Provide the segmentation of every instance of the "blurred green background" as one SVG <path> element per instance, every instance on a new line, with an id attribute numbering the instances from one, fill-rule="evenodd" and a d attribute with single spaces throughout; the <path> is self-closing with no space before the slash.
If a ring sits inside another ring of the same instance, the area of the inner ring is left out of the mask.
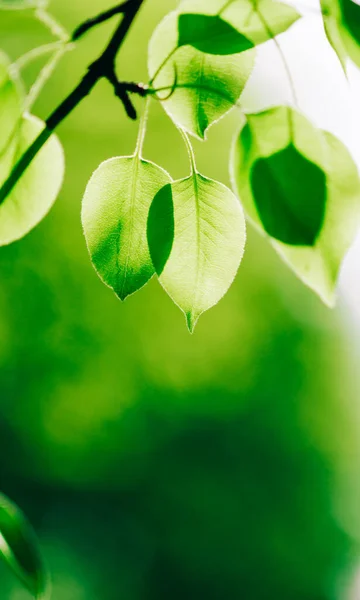
<path id="1" fill-rule="evenodd" d="M 0 489 L 20 505 L 35 526 L 53 577 L 53 600 L 167 600 L 172 599 L 331 600 L 360 598 L 353 586 L 359 564 L 360 514 L 360 416 L 357 335 L 349 335 L 355 326 L 341 308 L 331 312 L 297 281 L 264 241 L 250 229 L 245 257 L 234 285 L 220 304 L 201 318 L 193 336 L 188 335 L 182 314 L 170 301 L 155 280 L 123 304 L 100 282 L 88 259 L 80 221 L 80 202 L 88 178 L 103 159 L 133 152 L 138 126 L 127 119 L 108 85 L 103 81 L 57 131 L 66 152 L 67 172 L 62 192 L 51 214 L 25 239 L 0 251 Z M 44 118 L 66 96 L 104 46 L 115 23 L 100 26 L 67 54 L 33 110 Z M 118 59 L 119 74 L 123 79 L 146 81 L 146 53 L 149 36 L 161 17 L 176 5 L 176 0 L 147 0 Z M 178 134 L 159 106 L 153 103 L 144 155 L 160 164 L 176 178 L 188 172 L 187 156 Z M 0 46 L 14 59 L 35 46 L 51 41 L 51 36 L 29 11 L 1 12 L 0 17 Z M 200 168 L 206 174 L 228 183 L 228 147 L 240 116 L 232 113 L 210 131 L 208 144 L 195 143 Z M 53 0 L 51 10 L 70 32 L 82 21 L 114 3 L 101 0 Z M 0 600 L 26 600 L 29 596 L 1 563 L 0 568 Z M 30 85 L 43 63 L 40 59 L 25 70 L 24 79 Z"/>

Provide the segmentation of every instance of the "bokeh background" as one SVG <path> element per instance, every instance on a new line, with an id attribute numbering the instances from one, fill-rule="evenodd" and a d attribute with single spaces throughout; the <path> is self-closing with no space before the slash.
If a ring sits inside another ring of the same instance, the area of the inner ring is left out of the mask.
<path id="1" fill-rule="evenodd" d="M 359 360 L 360 252 L 355 248 L 347 258 L 341 280 L 338 308 L 330 312 L 311 292 L 302 286 L 259 235 L 249 228 L 247 251 L 233 287 L 217 307 L 202 316 L 193 336 L 188 335 L 183 317 L 155 280 L 122 305 L 100 281 L 90 264 L 80 224 L 80 203 L 87 179 L 104 158 L 133 153 L 138 125 L 129 121 L 108 85 L 103 81 L 57 131 L 66 152 L 67 172 L 61 195 L 48 217 L 22 241 L 0 250 L 0 489 L 24 509 L 36 529 L 53 578 L 53 600 L 233 600 L 358 600 L 360 596 L 360 390 Z M 307 17 L 281 37 L 298 90 L 301 105 L 316 122 L 340 135 L 360 162 L 360 84 L 355 68 L 350 66 L 347 83 L 331 49 L 327 47 L 314 0 L 300 0 Z M 44 118 L 74 86 L 107 41 L 115 23 L 109 23 L 88 35 L 65 57 L 33 109 Z M 177 5 L 176 0 L 147 0 L 118 59 L 121 78 L 146 81 L 146 55 L 149 36 L 161 17 Z M 187 156 L 180 137 L 158 104 L 153 103 L 144 153 L 178 178 L 188 172 Z M 289 99 L 289 89 L 279 57 L 270 43 L 261 51 L 243 103 L 251 110 Z M 0 45 L 14 60 L 33 47 L 51 41 L 51 36 L 29 11 L 1 12 L 0 17 Z M 195 143 L 199 167 L 206 174 L 228 183 L 228 149 L 240 117 L 235 111 L 210 130 L 207 144 Z M 69 31 L 90 16 L 114 4 L 111 0 L 52 0 L 51 10 Z M 0 567 L 0 600 L 26 600 L 31 598 L 2 563 Z M 23 72 L 29 86 L 44 63 L 40 58 Z"/>

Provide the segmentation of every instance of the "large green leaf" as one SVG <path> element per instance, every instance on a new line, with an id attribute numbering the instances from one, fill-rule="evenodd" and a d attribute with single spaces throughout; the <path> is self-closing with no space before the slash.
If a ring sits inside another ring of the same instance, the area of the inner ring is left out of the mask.
<path id="1" fill-rule="evenodd" d="M 64 160 L 62 148 L 56 136 L 52 135 L 29 166 L 8 196 L 0 205 L 0 245 L 6 245 L 24 236 L 42 220 L 53 204 L 60 190 L 64 172 Z M 28 115 L 22 120 L 18 135 L 13 139 L 7 149 L 0 158 L 0 187 L 7 178 L 15 164 L 43 128 L 45 124 L 33 116 Z"/>
<path id="2" fill-rule="evenodd" d="M 136 155 L 129 157 L 121 157 L 113 158 L 101 164 L 90 179 L 85 192 L 82 208 L 82 219 L 86 240 L 94 267 L 103 281 L 110 286 L 121 300 L 140 289 L 154 275 L 154 269 L 149 252 L 146 235 L 148 214 L 153 198 L 160 189 L 171 180 L 169 175 L 162 169 L 153 163 L 144 160 Z"/>
<path id="3" fill-rule="evenodd" d="M 175 123 L 199 138 L 204 138 L 207 128 L 227 113 L 237 102 L 251 73 L 254 62 L 254 55 L 252 50 L 241 54 L 226 56 L 217 56 L 204 53 L 190 46 L 177 47 L 178 37 L 178 21 L 179 11 L 171 12 L 159 25 L 152 36 L 149 49 L 149 73 L 155 89 L 164 88 L 170 90 L 176 78 L 176 88 L 170 98 L 163 102 L 163 106 Z M 165 90 L 162 95 L 167 95 Z"/>
<path id="4" fill-rule="evenodd" d="M 154 199 L 155 208 L 150 211 L 148 227 L 148 237 L 151 255 L 162 285 L 169 295 L 185 314 L 188 328 L 192 332 L 200 315 L 219 301 L 229 288 L 236 274 L 243 255 L 245 243 L 245 223 L 243 213 L 239 202 L 232 192 L 222 184 L 207 178 L 194 171 L 191 176 L 167 185 Z"/>
<path id="5" fill-rule="evenodd" d="M 0 554 L 31 593 L 38 600 L 48 598 L 48 587 L 49 579 L 43 563 L 34 532 L 24 515 L 15 504 L 2 494 L 0 494 Z"/>
<path id="6" fill-rule="evenodd" d="M 233 54 L 244 51 L 259 44 L 263 43 L 286 30 L 301 17 L 299 13 L 293 8 L 283 3 L 272 0 L 235 0 L 230 3 L 225 0 L 197 0 L 190 2 L 186 0 L 180 4 L 178 22 L 178 46 L 189 44 L 204 52 L 212 54 Z"/>
<path id="7" fill-rule="evenodd" d="M 286 107 L 280 107 L 255 115 L 248 115 L 248 122 L 241 131 L 234 144 L 231 165 L 233 181 L 248 216 L 262 232 L 267 232 L 275 248 L 303 282 L 316 291 L 325 303 L 333 305 L 336 282 L 341 261 L 352 242 L 360 224 L 360 184 L 357 168 L 345 147 L 329 133 L 317 130 L 300 114 Z M 262 189 L 259 199 L 258 186 Z M 254 172 L 257 182 L 254 186 Z"/>
<path id="8" fill-rule="evenodd" d="M 10 63 L 7 57 L 0 51 L 0 160 L 12 137 L 15 135 L 17 127 L 20 123 L 22 111 L 22 94 L 19 83 L 9 72 Z"/>

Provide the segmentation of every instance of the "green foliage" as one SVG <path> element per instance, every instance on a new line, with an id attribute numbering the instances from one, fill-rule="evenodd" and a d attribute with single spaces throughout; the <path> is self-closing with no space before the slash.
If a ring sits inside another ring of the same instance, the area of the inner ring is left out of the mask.
<path id="1" fill-rule="evenodd" d="M 50 209 L 57 197 L 61 187 L 64 171 L 64 158 L 62 148 L 56 136 L 54 134 L 46 143 L 4 202 L 0 206 L 0 245 L 8 244 L 23 237 L 43 219 Z M 34 116 L 26 115 L 22 119 L 18 133 L 11 142 L 0 158 L 0 182 L 5 181 L 12 168 L 30 144 L 42 130 L 44 126 L 43 122 Z"/>
<path id="2" fill-rule="evenodd" d="M 136 153 L 135 156 L 114 158 L 102 163 L 90 179 L 84 196 L 82 208 L 82 221 L 88 247 L 94 266 L 102 280 L 115 291 L 118 297 L 122 300 L 145 285 L 155 272 L 151 259 L 146 238 L 149 208 L 156 193 L 170 181 L 170 176 L 162 169 L 153 163 L 143 160 Z"/>
<path id="3" fill-rule="evenodd" d="M 180 126 L 193 135 L 203 139 L 208 128 L 236 105 L 250 75 L 254 64 L 254 55 L 252 51 L 242 54 L 227 56 L 218 56 L 206 54 L 190 46 L 177 48 L 179 12 L 176 11 L 167 16 L 156 29 L 152 37 L 149 48 L 149 74 L 155 88 L 164 88 L 168 92 L 176 81 L 176 87 L 173 93 L 163 104 L 165 109 L 176 125 Z M 162 95 L 168 95 L 165 90 Z"/>
<path id="4" fill-rule="evenodd" d="M 141 158 L 141 148 L 146 126 L 146 117 L 140 129 L 138 146 L 133 156 L 113 158 L 102 163 L 88 182 L 82 206 L 82 222 L 91 260 L 100 277 L 122 300 L 140 289 L 156 274 L 165 290 L 186 315 L 188 327 L 192 332 L 201 313 L 216 304 L 228 289 L 235 276 L 244 251 L 245 231 L 241 203 L 248 217 L 269 240 L 295 273 L 329 305 L 333 304 L 336 281 L 341 262 L 355 235 L 359 224 L 360 186 L 357 170 L 345 147 L 330 134 L 316 129 L 298 110 L 282 107 L 244 116 L 241 110 L 241 94 L 253 70 L 257 47 L 274 39 L 289 76 L 290 71 L 276 36 L 288 30 L 299 18 L 298 11 L 284 3 L 270 0 L 183 0 L 177 9 L 166 16 L 155 29 L 149 44 L 148 67 L 150 79 L 148 87 L 119 82 L 113 68 L 113 40 L 95 65 L 112 58 L 102 74 L 112 84 L 128 115 L 135 119 L 136 111 L 129 94 L 149 95 L 158 100 L 178 128 L 204 141 L 208 129 L 232 109 L 238 109 L 239 121 L 246 121 L 235 143 L 231 159 L 232 178 L 239 200 L 223 185 L 198 173 L 189 139 L 183 134 L 191 156 L 192 172 L 189 177 L 175 181 L 160 167 Z M 5 57 L 0 56 L 0 183 L 0 246 L 22 237 L 42 219 L 57 198 L 63 175 L 63 159 L 60 144 L 49 132 L 77 105 L 72 94 L 58 109 L 63 115 L 58 119 L 57 110 L 45 125 L 26 113 L 21 82 Z M 351 0 L 322 0 L 325 30 L 345 69 L 347 55 L 360 64 L 360 7 Z M 59 40 L 57 51 L 63 53 L 69 35 L 43 10 L 41 20 Z M 0 0 L 0 7 L 24 8 L 41 4 L 30 0 Z M 108 11 L 85 24 L 85 30 L 115 15 L 114 11 Z M 45 67 L 35 84 L 36 93 L 54 67 Z M 142 2 L 135 1 L 124 6 L 131 19 Z M 86 77 L 82 99 L 91 90 L 97 79 L 88 87 Z"/>
<path id="5" fill-rule="evenodd" d="M 247 214 L 253 223 L 270 235 L 275 248 L 301 279 L 319 294 L 323 301 L 330 305 L 334 304 L 334 290 L 341 261 L 352 242 L 360 224 L 360 184 L 357 168 L 345 147 L 331 134 L 316 129 L 300 114 L 285 107 L 280 107 L 265 112 L 248 116 L 248 121 L 236 139 L 232 154 L 232 177 Z"/>
<path id="6" fill-rule="evenodd" d="M 337 54 L 342 65 L 345 65 L 347 55 L 360 67 L 360 7 L 354 0 L 321 0 L 321 5 L 323 14 L 325 30 L 330 43 Z"/>
<path id="7" fill-rule="evenodd" d="M 19 508 L 6 497 L 0 493 L 0 554 L 35 598 L 37 600 L 46 600 L 48 597 L 48 576 L 44 566 L 34 533 L 26 518 Z"/>
<path id="8" fill-rule="evenodd" d="M 223 185 L 199 174 L 193 162 L 190 176 L 167 185 L 164 192 L 154 200 L 158 206 L 151 213 L 149 223 L 151 254 L 161 258 L 153 260 L 157 267 L 160 282 L 169 295 L 184 313 L 189 330 L 192 332 L 200 315 L 217 303 L 226 292 L 234 279 L 243 255 L 245 243 L 245 221 L 239 201 L 230 190 Z M 158 219 L 159 212 L 168 215 L 167 223 Z M 174 231 L 174 238 L 171 244 L 171 238 Z M 170 204 L 172 199 L 173 215 Z M 164 256 L 169 258 L 165 261 Z"/>

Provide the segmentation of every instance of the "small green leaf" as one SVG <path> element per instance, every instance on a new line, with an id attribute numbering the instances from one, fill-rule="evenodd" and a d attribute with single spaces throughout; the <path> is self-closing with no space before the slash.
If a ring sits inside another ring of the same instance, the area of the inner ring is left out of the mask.
<path id="1" fill-rule="evenodd" d="M 164 108 L 175 123 L 202 140 L 208 127 L 217 121 L 236 105 L 250 75 L 254 64 L 254 54 L 252 50 L 241 54 L 226 56 L 217 56 L 204 53 L 190 46 L 177 47 L 178 39 L 178 12 L 172 12 L 159 24 L 152 37 L 149 49 L 149 73 L 155 88 L 165 89 L 162 95 L 167 96 L 166 90 L 170 91 L 176 78 L 176 84 L 174 92 L 163 104 Z"/>
<path id="2" fill-rule="evenodd" d="M 311 288 L 331 307 L 334 303 L 336 282 L 341 262 L 354 239 L 360 223 L 360 183 L 357 168 L 345 147 L 330 134 L 316 129 L 300 114 L 286 107 L 280 107 L 255 115 L 248 115 L 248 122 L 243 128 L 235 142 L 231 161 L 232 179 L 248 217 L 262 231 L 268 234 L 275 248 L 303 282 Z M 266 170 L 257 171 L 259 162 L 266 165 Z M 254 168 L 257 180 L 254 186 Z"/>
<path id="3" fill-rule="evenodd" d="M 216 55 L 226 55 L 239 53 L 254 47 L 253 43 L 228 23 L 216 15 L 188 14 L 180 14 L 178 21 L 178 29 L 179 33 L 178 46 L 189 45 L 203 52 Z"/>
<path id="4" fill-rule="evenodd" d="M 22 94 L 20 88 L 19 82 L 14 79 L 9 73 L 10 62 L 4 53 L 0 52 L 0 130 L 1 134 L 0 139 L 0 160 L 2 155 L 9 144 L 11 139 L 15 135 L 16 130 L 20 123 L 22 112 Z"/>
<path id="5" fill-rule="evenodd" d="M 0 206 L 0 245 L 6 245 L 23 237 L 43 219 L 56 199 L 61 187 L 64 171 L 64 158 L 62 148 L 56 136 L 52 135 L 29 166 L 8 196 Z M 33 116 L 28 115 L 22 120 L 18 135 L 12 140 L 7 149 L 0 158 L 0 188 L 9 175 L 12 169 L 24 152 L 44 127 L 44 123 Z"/>
<path id="6" fill-rule="evenodd" d="M 194 172 L 191 176 L 171 183 L 153 201 L 159 205 L 149 214 L 148 235 L 150 251 L 162 285 L 172 299 L 184 312 L 189 330 L 192 332 L 200 315 L 219 301 L 229 288 L 236 274 L 243 255 L 245 243 L 245 222 L 239 201 L 230 190 L 223 185 Z M 163 212 L 163 219 L 160 225 L 158 215 Z"/>
<path id="7" fill-rule="evenodd" d="M 347 55 L 360 67 L 360 6 L 352 0 L 321 0 L 321 4 L 325 30 L 330 43 L 337 54 L 342 65 L 345 71 L 346 61 Z"/>
<path id="8" fill-rule="evenodd" d="M 161 188 L 171 180 L 170 176 L 162 169 L 153 163 L 144 160 L 135 155 L 130 157 L 121 157 L 113 158 L 102 163 L 92 176 L 87 186 L 83 200 L 82 211 L 82 222 L 89 251 L 94 267 L 104 283 L 111 287 L 121 300 L 138 290 L 147 283 L 154 273 L 146 236 L 148 215 L 153 198 Z"/>
<path id="9" fill-rule="evenodd" d="M 5 561 L 12 569 L 17 576 L 37 600 L 45 600 L 48 596 L 49 580 L 32 527 L 18 507 L 2 494 L 0 494 L 0 555 L 2 555 Z"/>

